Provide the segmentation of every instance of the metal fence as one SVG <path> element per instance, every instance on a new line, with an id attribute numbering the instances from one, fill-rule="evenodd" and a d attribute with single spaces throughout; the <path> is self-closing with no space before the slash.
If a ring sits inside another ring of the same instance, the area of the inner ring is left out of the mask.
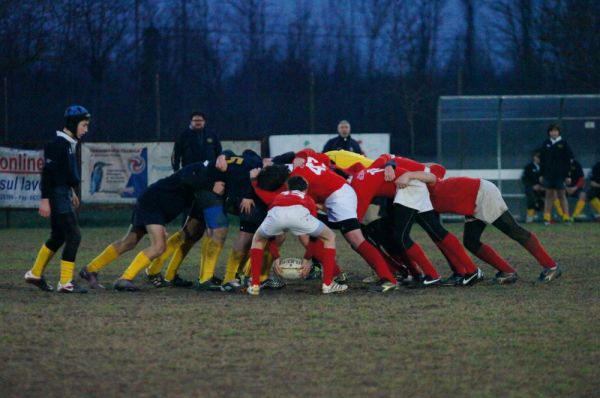
<path id="1" fill-rule="evenodd" d="M 547 137 L 546 130 L 550 123 L 560 123 L 563 137 L 571 146 L 575 156 L 585 169 L 590 169 L 600 156 L 600 95 L 537 95 L 533 96 L 441 96 L 438 103 L 437 142 L 437 159 L 449 169 L 460 169 L 464 175 L 477 175 L 491 180 L 499 186 L 513 211 L 518 214 L 523 214 L 525 204 L 522 186 L 519 179 L 521 170 L 531 159 L 531 153 L 538 148 Z"/>

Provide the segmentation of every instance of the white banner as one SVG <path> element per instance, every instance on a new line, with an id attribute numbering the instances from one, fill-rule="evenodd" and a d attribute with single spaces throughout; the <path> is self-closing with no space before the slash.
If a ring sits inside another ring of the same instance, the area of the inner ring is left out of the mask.
<path id="1" fill-rule="evenodd" d="M 0 207 L 5 208 L 38 208 L 41 196 L 40 185 L 41 177 L 41 173 L 44 163 L 43 150 L 23 150 L 4 147 L 0 147 Z"/>
<path id="2" fill-rule="evenodd" d="M 270 155 L 273 156 L 291 151 L 296 152 L 304 148 L 311 148 L 318 152 L 321 152 L 326 142 L 330 139 L 335 137 L 335 134 L 299 134 L 294 135 L 273 135 L 269 136 L 269 141 Z M 390 149 L 390 133 L 376 133 L 370 134 L 366 133 L 364 134 L 352 134 L 352 138 L 358 142 L 367 157 L 375 158 L 384 153 L 389 153 Z"/>
<path id="3" fill-rule="evenodd" d="M 149 143 L 82 143 L 82 181 L 81 192 L 83 201 L 89 203 L 131 203 L 151 184 L 172 174 L 171 158 L 173 143 L 165 142 Z M 222 141 L 223 149 L 231 149 L 237 154 L 241 154 L 244 149 L 251 149 L 260 154 L 261 141 Z"/>

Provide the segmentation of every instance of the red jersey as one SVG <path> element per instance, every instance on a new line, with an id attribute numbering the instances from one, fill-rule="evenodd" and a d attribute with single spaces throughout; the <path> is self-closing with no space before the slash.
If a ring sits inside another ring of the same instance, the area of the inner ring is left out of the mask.
<path id="1" fill-rule="evenodd" d="M 317 216 L 317 210 L 316 205 L 313 199 L 304 192 L 295 190 L 291 191 L 283 191 L 277 195 L 269 206 L 269 209 L 276 207 L 284 207 L 288 206 L 299 205 L 303 206 L 308 209 L 313 216 Z"/>
<path id="2" fill-rule="evenodd" d="M 350 184 L 357 194 L 357 218 L 361 222 L 367 210 L 374 197 L 380 197 L 393 198 L 396 193 L 397 187 L 394 181 L 384 181 L 384 169 L 380 168 L 369 168 L 360 171 L 353 176 Z M 396 168 L 395 172 L 396 178 L 408 171 L 404 169 Z"/>
<path id="3" fill-rule="evenodd" d="M 473 215 L 475 211 L 475 204 L 481 181 L 480 179 L 465 177 L 454 177 L 439 181 L 434 186 L 428 186 L 430 190 L 430 198 L 435 211 L 439 213 L 453 213 L 463 215 Z"/>
<path id="4" fill-rule="evenodd" d="M 308 183 L 308 194 L 318 203 L 323 203 L 326 198 L 346 184 L 346 180 L 331 170 L 324 164 L 311 156 L 307 156 L 306 162 L 303 166 L 294 168 L 294 169 L 289 176 L 302 176 Z"/>

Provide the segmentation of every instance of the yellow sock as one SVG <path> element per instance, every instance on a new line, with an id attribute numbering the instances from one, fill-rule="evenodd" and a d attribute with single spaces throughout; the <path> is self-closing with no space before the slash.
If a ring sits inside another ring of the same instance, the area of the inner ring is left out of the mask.
<path id="1" fill-rule="evenodd" d="M 246 253 L 242 252 L 232 249 L 227 260 L 225 274 L 223 279 L 223 283 L 227 283 L 235 279 L 235 277 L 240 267 L 245 261 L 246 257 Z"/>
<path id="2" fill-rule="evenodd" d="M 558 215 L 563 218 L 564 218 L 564 215 L 563 210 L 561 206 L 560 202 L 557 198 L 554 202 L 554 206 Z"/>
<path id="3" fill-rule="evenodd" d="M 55 253 L 48 248 L 44 243 L 39 251 L 34 264 L 31 270 L 32 274 L 37 277 L 41 277 L 43 273 L 45 268 L 54 255 Z"/>
<path id="4" fill-rule="evenodd" d="M 181 264 L 188 253 L 194 244 L 196 242 L 185 242 L 176 249 L 168 265 L 167 269 L 165 273 L 165 280 L 170 281 L 174 279 L 177 274 Z"/>
<path id="5" fill-rule="evenodd" d="M 63 286 L 64 285 L 72 281 L 73 279 L 74 271 L 75 267 L 75 263 L 63 260 L 62 260 L 60 264 L 60 282 Z"/>
<path id="6" fill-rule="evenodd" d="M 551 220 L 551 214 L 549 213 L 544 213 L 543 218 L 545 222 L 550 222 Z"/>
<path id="7" fill-rule="evenodd" d="M 143 251 L 140 251 L 129 266 L 122 275 L 119 279 L 133 280 L 140 271 L 146 268 L 150 264 L 150 260 Z"/>
<path id="8" fill-rule="evenodd" d="M 527 216 L 530 217 L 534 217 L 535 215 L 535 209 L 527 209 Z"/>
<path id="9" fill-rule="evenodd" d="M 598 198 L 594 198 L 590 201 L 590 205 L 592 206 L 595 211 L 597 215 L 600 215 L 600 199 Z"/>
<path id="10" fill-rule="evenodd" d="M 222 250 L 224 244 L 216 243 L 213 239 L 209 237 L 205 237 L 202 246 L 202 250 L 200 264 L 200 270 L 201 268 L 199 279 L 200 283 L 206 282 L 214 276 L 214 274 L 219 256 Z"/>
<path id="11" fill-rule="evenodd" d="M 159 274 L 162 270 L 164 263 L 175 251 L 180 245 L 184 243 L 183 234 L 180 230 L 168 238 L 166 245 L 166 248 L 163 254 L 152 261 L 150 265 L 146 270 L 147 275 L 154 275 Z"/>
<path id="12" fill-rule="evenodd" d="M 585 206 L 585 201 L 580 199 L 579 199 L 576 204 L 573 214 L 573 217 L 575 217 L 579 216 L 582 212 Z"/>
<path id="13" fill-rule="evenodd" d="M 115 247 L 111 244 L 99 255 L 94 259 L 85 267 L 88 272 L 97 272 L 113 261 L 119 257 L 119 253 L 116 251 Z"/>

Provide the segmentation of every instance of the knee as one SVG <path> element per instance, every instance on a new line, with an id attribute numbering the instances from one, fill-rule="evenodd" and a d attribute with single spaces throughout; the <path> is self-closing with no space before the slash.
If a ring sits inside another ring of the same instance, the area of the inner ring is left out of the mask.
<path id="1" fill-rule="evenodd" d="M 481 245 L 481 244 L 480 240 L 472 238 L 468 236 L 464 236 L 463 239 L 463 243 L 464 247 L 472 253 L 475 254 L 479 249 Z"/>

